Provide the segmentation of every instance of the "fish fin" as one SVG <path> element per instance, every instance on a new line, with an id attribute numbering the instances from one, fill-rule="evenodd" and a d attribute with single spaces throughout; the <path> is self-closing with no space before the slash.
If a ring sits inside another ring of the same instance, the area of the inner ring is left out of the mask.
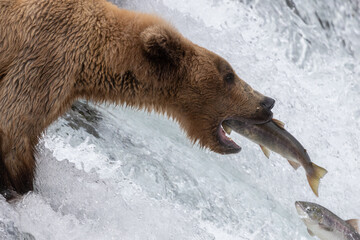
<path id="1" fill-rule="evenodd" d="M 356 219 L 350 219 L 345 221 L 352 226 L 359 234 L 360 232 L 360 220 Z"/>
<path id="2" fill-rule="evenodd" d="M 310 236 L 315 236 L 315 234 L 309 229 L 307 229 L 308 232 Z"/>
<path id="3" fill-rule="evenodd" d="M 311 163 L 311 164 L 313 168 L 313 175 L 307 175 L 307 178 L 310 186 L 316 196 L 318 197 L 318 188 L 320 181 L 320 180 L 327 172 L 327 170 L 321 167 L 320 167 L 313 163 Z"/>
<path id="4" fill-rule="evenodd" d="M 261 145 L 260 146 L 260 147 L 266 157 L 269 159 L 270 154 L 270 150 L 267 148 Z"/>
<path id="5" fill-rule="evenodd" d="M 296 170 L 301 166 L 300 164 L 294 161 L 290 160 L 288 160 L 289 164 Z"/>
<path id="6" fill-rule="evenodd" d="M 284 128 L 285 124 L 283 122 L 277 119 L 275 119 L 273 118 L 272 120 L 276 125 L 282 129 L 286 129 Z"/>

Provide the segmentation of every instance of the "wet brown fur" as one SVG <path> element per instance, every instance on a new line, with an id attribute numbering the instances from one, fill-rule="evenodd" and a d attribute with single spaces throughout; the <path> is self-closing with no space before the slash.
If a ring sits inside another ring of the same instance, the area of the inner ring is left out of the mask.
<path id="1" fill-rule="evenodd" d="M 208 50 L 196 45 L 185 38 L 166 22 L 158 17 L 120 9 L 104 0 L 0 0 L 0 169 L 0 191 L 5 189 L 14 190 L 21 194 L 33 189 L 33 183 L 35 163 L 34 155 L 35 147 L 41 134 L 49 125 L 66 111 L 76 99 L 81 98 L 101 102 L 107 101 L 165 113 L 177 120 L 184 129 L 191 140 L 218 153 L 229 153 L 228 149 L 219 143 L 217 132 L 222 120 L 229 117 L 259 121 L 265 121 L 270 117 L 269 112 L 261 106 L 264 96 L 256 92 L 235 74 L 230 66 L 225 60 Z M 233 73 L 234 80 L 225 78 Z"/>

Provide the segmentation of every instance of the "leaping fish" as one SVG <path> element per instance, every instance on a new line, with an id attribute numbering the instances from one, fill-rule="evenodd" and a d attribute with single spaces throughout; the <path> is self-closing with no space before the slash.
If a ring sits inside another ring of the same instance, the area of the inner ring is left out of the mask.
<path id="1" fill-rule="evenodd" d="M 291 166 L 296 170 L 301 166 L 305 169 L 307 178 L 310 186 L 315 195 L 318 196 L 318 188 L 320 180 L 328 171 L 323 168 L 318 166 L 311 161 L 306 149 L 288 132 L 284 129 L 284 125 L 280 120 L 273 119 L 265 124 L 256 125 L 235 120 L 225 120 L 222 125 L 224 130 L 229 134 L 233 130 L 243 136 L 260 145 L 261 148 L 267 158 L 269 158 L 270 150 L 279 154 L 288 160 Z"/>
<path id="2" fill-rule="evenodd" d="M 300 217 L 307 227 L 308 231 L 311 236 L 316 236 L 322 240 L 360 240 L 359 227 L 359 220 L 353 219 L 345 221 L 327 209 L 317 204 L 308 202 L 304 202 L 296 201 L 295 204 L 298 213 Z"/>

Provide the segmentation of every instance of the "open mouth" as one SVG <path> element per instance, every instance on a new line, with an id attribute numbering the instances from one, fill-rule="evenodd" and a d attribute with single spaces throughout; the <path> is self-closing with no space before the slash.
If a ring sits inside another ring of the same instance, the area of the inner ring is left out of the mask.
<path id="1" fill-rule="evenodd" d="M 218 138 L 220 143 L 223 147 L 225 149 L 225 153 L 237 153 L 241 151 L 241 147 L 234 142 L 229 136 L 231 132 L 232 131 L 230 127 L 225 124 L 224 125 L 224 121 L 220 123 L 220 124 L 217 131 L 218 135 Z"/>
<path id="2" fill-rule="evenodd" d="M 227 120 L 235 120 L 239 122 L 241 124 L 245 124 L 249 123 L 254 124 L 262 124 L 267 122 L 271 120 L 272 118 L 272 113 L 270 112 L 268 119 L 262 120 L 262 121 L 250 119 L 230 118 L 225 119 L 222 121 L 220 123 L 217 130 L 218 139 L 222 148 L 224 153 L 226 154 L 237 153 L 241 151 L 241 147 L 232 140 L 229 136 L 230 135 L 232 130 L 226 123 Z"/>

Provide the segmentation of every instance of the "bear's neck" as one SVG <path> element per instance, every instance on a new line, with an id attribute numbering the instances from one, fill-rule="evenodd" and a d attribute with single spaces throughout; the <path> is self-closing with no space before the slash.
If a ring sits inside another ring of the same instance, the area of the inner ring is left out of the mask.
<path id="1" fill-rule="evenodd" d="M 104 15 L 92 26 L 97 28 L 99 35 L 93 36 L 85 36 L 88 38 L 95 38 L 90 41 L 98 44 L 84 48 L 83 54 L 85 57 L 81 67 L 79 77 L 76 82 L 77 96 L 78 97 L 101 102 L 110 102 L 118 104 L 122 104 L 138 108 L 144 108 L 161 112 L 171 112 L 172 104 L 175 100 L 176 94 L 174 86 L 160 82 L 160 77 L 148 70 L 153 67 L 149 60 L 145 58 L 140 37 L 141 32 L 149 26 L 156 24 L 161 24 L 165 21 L 155 16 L 123 10 L 116 7 L 109 3 L 104 1 L 103 11 Z"/>

